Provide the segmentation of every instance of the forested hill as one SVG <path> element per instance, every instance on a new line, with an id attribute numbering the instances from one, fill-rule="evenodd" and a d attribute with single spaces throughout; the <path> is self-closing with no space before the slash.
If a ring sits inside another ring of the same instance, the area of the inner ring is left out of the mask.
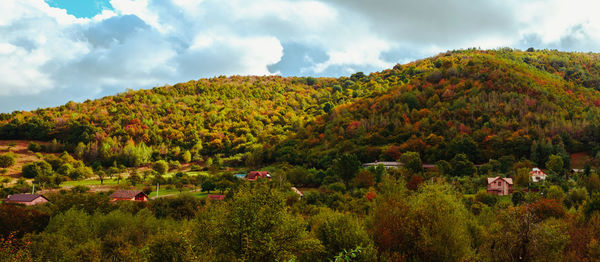
<path id="1" fill-rule="evenodd" d="M 465 153 L 472 162 L 481 163 L 504 157 L 519 159 L 523 158 L 530 159 L 543 167 L 550 154 L 559 154 L 568 164 L 569 158 L 567 152 L 587 151 L 593 154 L 597 152 L 600 139 L 600 58 L 599 54 L 566 53 L 555 51 L 516 51 L 503 49 L 491 51 L 468 50 L 444 53 L 435 57 L 397 66 L 392 69 L 371 75 L 370 79 L 384 79 L 392 87 L 385 95 L 367 98 L 337 106 L 332 112 L 319 118 L 277 149 L 278 160 L 294 163 L 308 162 L 316 166 L 325 166 L 340 152 L 354 152 L 362 161 L 389 160 L 397 159 L 402 152 L 412 151 L 420 152 L 425 161 L 431 163 L 441 159 L 450 160 L 458 153 Z"/>
<path id="2" fill-rule="evenodd" d="M 547 156 L 554 153 L 566 156 L 566 152 L 596 151 L 600 140 L 600 55 L 551 51 L 517 51 L 503 49 L 490 51 L 468 50 L 449 52 L 369 75 L 358 73 L 350 77 L 324 78 L 241 77 L 237 76 L 206 79 L 146 90 L 133 91 L 82 103 L 71 102 L 59 107 L 0 115 L 0 139 L 30 139 L 47 140 L 56 139 L 85 159 L 112 164 L 127 145 L 149 145 L 157 158 L 174 158 L 184 150 L 197 157 L 219 155 L 253 165 L 258 165 L 278 161 L 324 167 L 340 152 L 356 153 L 362 161 L 397 159 L 405 151 L 420 151 L 426 163 L 451 158 L 458 153 L 465 153 L 475 163 L 512 155 L 517 159 L 525 157 L 543 165 Z"/>

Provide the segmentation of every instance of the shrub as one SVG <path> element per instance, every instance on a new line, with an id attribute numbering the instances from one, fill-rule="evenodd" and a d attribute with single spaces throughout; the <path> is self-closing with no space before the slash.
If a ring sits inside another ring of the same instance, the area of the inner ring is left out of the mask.
<path id="1" fill-rule="evenodd" d="M 7 168 L 12 166 L 15 164 L 16 160 L 15 156 L 12 154 L 2 154 L 4 155 L 0 155 L 0 167 L 3 168 Z"/>
<path id="2" fill-rule="evenodd" d="M 33 152 L 37 152 L 41 151 L 41 147 L 38 143 L 32 142 L 30 142 L 28 146 L 28 149 Z"/>

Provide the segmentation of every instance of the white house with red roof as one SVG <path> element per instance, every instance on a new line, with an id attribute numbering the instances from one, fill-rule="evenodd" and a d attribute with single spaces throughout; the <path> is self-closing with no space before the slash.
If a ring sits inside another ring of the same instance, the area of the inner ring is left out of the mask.
<path id="1" fill-rule="evenodd" d="M 540 169 L 536 167 L 537 168 L 533 168 L 531 172 L 529 174 L 531 181 L 535 183 L 540 182 L 545 180 L 547 175 Z"/>

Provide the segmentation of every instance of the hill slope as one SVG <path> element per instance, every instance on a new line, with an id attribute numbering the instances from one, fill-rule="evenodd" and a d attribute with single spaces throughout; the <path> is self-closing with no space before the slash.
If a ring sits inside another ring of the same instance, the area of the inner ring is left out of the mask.
<path id="1" fill-rule="evenodd" d="M 274 161 L 280 161 L 324 167 L 340 152 L 355 152 L 362 161 L 395 159 L 404 151 L 420 151 L 427 162 L 452 158 L 455 153 L 466 153 L 472 161 L 483 162 L 490 158 L 512 155 L 517 159 L 528 158 L 542 164 L 549 154 L 595 150 L 600 140 L 599 124 L 600 88 L 600 58 L 598 54 L 566 53 L 555 51 L 524 51 L 502 50 L 468 50 L 449 52 L 366 76 L 358 73 L 350 77 L 334 78 L 224 77 L 205 79 L 147 90 L 133 91 L 82 103 L 69 103 L 60 107 L 0 115 L 0 139 L 58 139 L 87 160 L 100 161 L 107 165 L 119 160 L 118 156 L 128 144 L 145 144 L 152 147 L 155 158 L 177 158 L 186 150 L 197 156 L 224 155 L 239 160 L 249 159 L 248 164 L 258 165 Z"/>
<path id="2" fill-rule="evenodd" d="M 340 152 L 354 152 L 364 161 L 397 159 L 402 151 L 419 151 L 426 161 L 432 163 L 439 159 L 451 159 L 456 153 L 465 153 L 472 161 L 481 163 L 511 155 L 517 160 L 522 158 L 531 159 L 542 167 L 551 153 L 563 155 L 568 163 L 566 152 L 596 151 L 599 144 L 600 68 L 600 56 L 596 54 L 566 53 L 551 51 L 527 52 L 508 50 L 482 51 L 469 50 L 444 53 L 432 58 L 421 60 L 371 75 L 389 82 L 392 87 L 385 95 L 360 100 L 336 107 L 330 114 L 318 118 L 294 138 L 279 148 L 276 154 L 280 161 L 301 162 L 308 160 L 311 165 L 325 166 Z M 411 79 L 402 85 L 398 79 Z"/>

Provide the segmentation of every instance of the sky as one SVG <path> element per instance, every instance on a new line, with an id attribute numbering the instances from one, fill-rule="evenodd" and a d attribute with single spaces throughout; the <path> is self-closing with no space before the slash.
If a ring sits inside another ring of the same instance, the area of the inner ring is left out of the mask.
<path id="1" fill-rule="evenodd" d="M 485 49 L 508 47 L 525 50 L 529 47 L 556 49 L 567 51 L 600 52 L 600 2 L 593 0 L 394 0 L 178 0 L 0 0 L 0 112 L 29 110 L 111 95 L 130 89 L 148 88 L 203 78 L 224 75 L 346 76 L 359 71 L 371 73 L 450 50 L 475 47 Z"/>

